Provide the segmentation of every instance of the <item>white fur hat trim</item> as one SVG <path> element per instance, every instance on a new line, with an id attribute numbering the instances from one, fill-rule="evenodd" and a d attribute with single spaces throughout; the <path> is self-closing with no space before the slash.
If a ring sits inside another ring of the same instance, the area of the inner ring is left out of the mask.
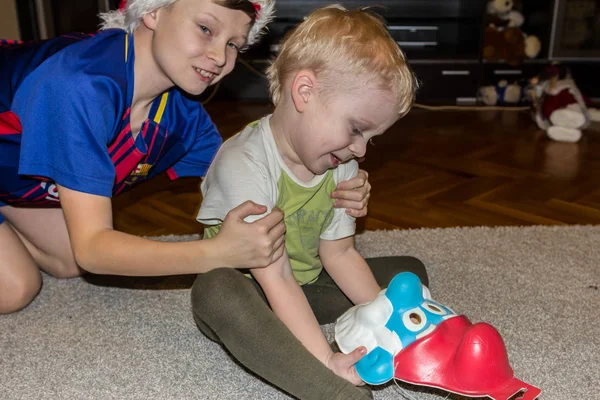
<path id="1" fill-rule="evenodd" d="M 146 14 L 159 8 L 167 6 L 176 2 L 178 0 L 128 0 L 120 9 L 99 14 L 102 21 L 99 29 L 104 30 L 114 28 L 119 28 L 127 31 L 130 33 L 139 25 L 142 17 Z M 256 9 L 257 15 L 255 22 L 251 28 L 245 48 L 246 48 L 258 42 L 265 31 L 266 25 L 273 20 L 275 0 L 249 0 Z"/>

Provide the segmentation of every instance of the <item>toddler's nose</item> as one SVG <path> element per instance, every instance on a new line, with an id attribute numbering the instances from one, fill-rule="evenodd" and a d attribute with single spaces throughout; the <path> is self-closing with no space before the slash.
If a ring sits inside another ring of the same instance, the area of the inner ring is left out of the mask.
<path id="1" fill-rule="evenodd" d="M 355 158 L 360 158 L 365 156 L 366 152 L 366 142 L 363 138 L 359 138 L 352 143 L 349 148 Z"/>

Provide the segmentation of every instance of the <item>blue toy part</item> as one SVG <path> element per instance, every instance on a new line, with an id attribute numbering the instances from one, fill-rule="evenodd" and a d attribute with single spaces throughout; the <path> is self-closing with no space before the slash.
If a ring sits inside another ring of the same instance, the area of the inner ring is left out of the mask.
<path id="1" fill-rule="evenodd" d="M 457 316 L 452 310 L 430 299 L 429 291 L 414 273 L 404 272 L 394 276 L 387 289 L 381 291 L 373 301 L 352 307 L 336 321 L 335 332 L 335 339 L 341 351 L 347 354 L 361 346 L 367 347 L 367 353 L 356 365 L 357 374 L 367 383 L 376 385 L 386 383 L 394 377 L 393 358 L 413 342 L 431 333 L 443 320 Z"/>
<path id="2" fill-rule="evenodd" d="M 392 305 L 393 311 L 386 325 L 389 330 L 397 334 L 402 344 L 402 348 L 406 348 L 410 344 L 416 340 L 432 332 L 440 322 L 457 315 L 452 310 L 432 300 L 427 300 L 423 298 L 423 292 L 422 285 L 419 279 L 415 274 L 408 272 L 402 272 L 394 277 L 390 283 L 385 294 Z"/>
<path id="3" fill-rule="evenodd" d="M 391 380 L 394 375 L 393 355 L 380 347 L 377 347 L 362 358 L 355 366 L 357 372 L 363 381 L 372 385 L 377 385 L 385 383 Z"/>

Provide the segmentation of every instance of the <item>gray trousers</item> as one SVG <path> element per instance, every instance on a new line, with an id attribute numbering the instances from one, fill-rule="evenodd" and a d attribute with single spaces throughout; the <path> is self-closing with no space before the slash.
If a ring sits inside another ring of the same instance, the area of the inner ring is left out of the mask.
<path id="1" fill-rule="evenodd" d="M 334 400 L 371 399 L 371 394 L 367 387 L 357 387 L 336 375 L 310 353 L 269 308 L 265 295 L 256 281 L 246 277 L 239 270 L 222 268 L 199 275 L 193 285 L 191 295 L 193 316 L 200 330 L 210 339 L 223 345 L 231 355 L 251 371 L 287 393 L 302 400 Z M 353 305 L 324 270 L 316 282 L 303 286 L 304 292 L 320 324 L 332 323 Z M 387 287 L 391 279 L 400 272 L 409 271 L 418 275 L 422 283 L 429 286 L 426 270 L 422 262 L 412 257 L 383 257 L 366 260 L 380 286 Z"/>

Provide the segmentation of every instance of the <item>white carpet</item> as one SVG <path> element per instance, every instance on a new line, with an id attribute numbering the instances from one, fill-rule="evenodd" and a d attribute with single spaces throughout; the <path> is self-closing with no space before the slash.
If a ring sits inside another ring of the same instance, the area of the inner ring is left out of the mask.
<path id="1" fill-rule="evenodd" d="M 288 397 L 245 371 L 220 348 L 203 337 L 194 325 L 190 311 L 189 289 L 190 277 L 143 281 L 132 285 L 133 280 L 112 280 L 110 285 L 98 279 L 58 281 L 45 276 L 42 293 L 31 306 L 19 313 L 0 317 L 0 399 L 284 399 Z M 473 322 L 486 321 L 498 329 L 506 344 L 511 364 L 517 377 L 543 389 L 542 399 L 594 399 L 600 377 L 600 281 L 600 227 L 572 226 L 568 227 L 478 228 L 368 232 L 357 237 L 357 245 L 364 256 L 412 255 L 422 259 L 428 268 L 434 299 L 469 317 Z M 375 399 L 403 399 L 393 384 L 374 391 Z M 409 392 L 416 399 L 443 399 L 445 395 L 418 390 Z M 190 237 L 171 237 L 164 240 L 184 240 Z M 333 328 L 330 324 L 324 329 L 330 336 Z"/>

